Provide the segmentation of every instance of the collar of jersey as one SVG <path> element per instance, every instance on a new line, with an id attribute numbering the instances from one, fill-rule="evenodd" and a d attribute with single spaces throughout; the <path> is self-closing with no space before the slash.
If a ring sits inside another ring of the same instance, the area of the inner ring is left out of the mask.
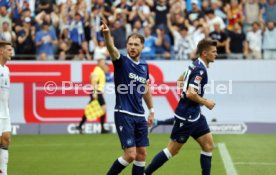
<path id="1" fill-rule="evenodd" d="M 203 60 L 199 57 L 198 60 L 203 64 L 207 71 L 207 67 Z"/>
<path id="2" fill-rule="evenodd" d="M 131 58 L 130 57 L 127 53 L 127 58 L 131 60 L 131 61 L 137 65 L 141 62 L 139 61 L 137 62 L 135 61 Z"/>

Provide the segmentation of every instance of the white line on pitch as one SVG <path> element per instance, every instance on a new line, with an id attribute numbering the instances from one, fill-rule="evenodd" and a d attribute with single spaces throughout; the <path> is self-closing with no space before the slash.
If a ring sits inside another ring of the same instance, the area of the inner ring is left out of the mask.
<path id="1" fill-rule="evenodd" d="M 276 164 L 276 163 L 270 162 L 234 162 L 235 165 L 262 165 L 275 166 Z"/>
<path id="2" fill-rule="evenodd" d="M 218 145 L 219 151 L 221 155 L 224 165 L 224 166 L 226 170 L 226 174 L 229 175 L 238 175 L 238 174 L 235 168 L 231 157 L 227 149 L 225 144 L 223 143 L 219 143 Z"/>

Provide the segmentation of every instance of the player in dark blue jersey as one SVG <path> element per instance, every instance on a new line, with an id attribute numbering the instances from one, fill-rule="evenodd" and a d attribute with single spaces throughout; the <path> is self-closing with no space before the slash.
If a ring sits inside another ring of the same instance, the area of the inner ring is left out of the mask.
<path id="1" fill-rule="evenodd" d="M 149 75 L 148 65 L 139 57 L 144 46 L 144 37 L 139 34 L 133 33 L 127 39 L 127 48 L 128 56 L 121 55 L 118 50 L 114 45 L 108 26 L 103 23 L 101 27 L 101 31 L 104 36 L 106 45 L 113 62 L 114 68 L 114 77 L 116 97 L 115 113 L 114 113 L 116 129 L 119 136 L 122 148 L 124 151 L 123 155 L 116 160 L 106 175 L 117 175 L 128 165 L 133 161 L 132 175 L 143 175 L 144 171 L 146 155 L 146 148 L 149 144 L 148 135 L 148 127 L 151 126 L 154 118 L 154 112 L 152 98 L 148 85 Z M 142 105 L 142 100 L 143 98 L 149 110 L 149 116 L 147 121 L 145 118 L 145 112 Z"/>
<path id="2" fill-rule="evenodd" d="M 213 146 L 213 138 L 205 118 L 201 113 L 200 105 L 204 105 L 211 110 L 215 105 L 214 101 L 203 98 L 204 92 L 204 87 L 208 81 L 207 69 L 210 62 L 214 62 L 216 55 L 217 57 L 216 41 L 204 39 L 200 41 L 197 47 L 197 52 L 200 57 L 193 62 L 184 73 L 177 81 L 184 81 L 183 87 L 183 91 L 177 107 L 174 114 L 175 120 L 171 135 L 171 140 L 166 148 L 157 154 L 152 161 L 145 171 L 145 175 L 150 175 L 160 167 L 167 161 L 172 157 L 175 156 L 191 135 L 200 145 L 201 147 L 200 161 L 202 170 L 202 175 L 210 175 L 211 167 L 211 162 Z"/>

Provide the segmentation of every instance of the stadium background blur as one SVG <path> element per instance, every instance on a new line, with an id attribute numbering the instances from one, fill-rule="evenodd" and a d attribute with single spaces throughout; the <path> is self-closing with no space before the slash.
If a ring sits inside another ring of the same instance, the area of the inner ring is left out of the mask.
<path id="1" fill-rule="evenodd" d="M 219 41 L 219 55 L 209 74 L 216 87 L 223 85 L 226 89 L 227 94 L 206 94 L 217 102 L 216 110 L 212 111 L 204 110 L 214 133 L 235 135 L 215 135 L 216 144 L 225 143 L 229 151 L 236 174 L 229 172 L 229 161 L 225 163 L 219 148 L 215 150 L 213 167 L 215 175 L 250 175 L 274 175 L 276 171 L 275 139 L 276 127 L 275 109 L 276 69 L 276 31 L 275 27 L 276 17 L 276 0 L 246 0 L 242 1 L 198 0 L 139 0 L 135 1 L 121 0 L 25 0 L 1 0 L 0 5 L 0 39 L 12 42 L 15 47 L 15 57 L 8 65 L 11 71 L 11 113 L 13 140 L 10 151 L 9 173 L 15 175 L 53 174 L 57 175 L 70 174 L 104 174 L 113 158 L 120 154 L 109 147 L 120 147 L 115 135 L 67 135 L 79 133 L 74 128 L 80 119 L 88 99 L 88 95 L 67 87 L 69 82 L 82 85 L 89 84 L 89 76 L 96 63 L 92 60 L 97 57 L 104 56 L 109 59 L 99 28 L 102 19 L 111 27 L 116 47 L 123 53 L 127 52 L 124 48 L 127 35 L 134 31 L 145 35 L 146 42 L 142 57 L 148 60 L 152 74 L 151 78 L 159 85 L 164 84 L 171 88 L 175 88 L 175 79 L 196 55 L 195 45 L 201 39 L 210 37 Z M 157 174 L 169 175 L 185 173 L 198 174 L 198 149 L 193 142 L 189 142 L 185 151 Z M 171 91 L 164 96 L 154 95 L 156 117 L 161 119 L 170 118 L 177 99 L 175 93 Z M 149 161 L 158 150 L 164 147 L 168 139 L 169 126 L 161 126 L 154 130 L 157 134 L 150 134 Z M 113 121 L 114 94 L 107 94 L 108 116 L 106 127 L 111 128 L 115 133 Z M 71 89 L 62 94 L 60 90 L 45 93 L 45 82 L 54 82 L 59 88 L 64 86 L 61 81 L 67 81 L 65 88 Z M 85 126 L 85 133 L 99 133 L 99 123 L 92 122 Z M 109 61 L 110 71 L 107 85 L 112 83 L 112 66 Z M 228 94 L 230 85 L 234 93 Z M 180 171 L 175 167 L 184 167 Z M 214 118 L 218 122 L 210 122 Z"/>

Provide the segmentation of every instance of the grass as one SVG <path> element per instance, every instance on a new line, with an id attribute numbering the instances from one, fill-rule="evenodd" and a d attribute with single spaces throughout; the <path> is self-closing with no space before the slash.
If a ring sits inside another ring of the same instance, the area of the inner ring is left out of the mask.
<path id="1" fill-rule="evenodd" d="M 10 148 L 9 171 L 9 175 L 104 175 L 107 171 L 115 159 L 119 157 L 122 153 L 117 135 L 109 134 L 111 135 L 35 135 L 13 136 Z M 276 135 L 214 135 L 215 143 L 225 143 L 233 161 L 235 167 L 239 175 L 275 175 L 276 169 Z M 199 154 L 200 148 L 193 139 L 189 139 L 188 143 L 184 146 L 179 154 L 168 162 L 154 174 L 160 175 L 176 175 L 183 174 L 196 175 L 200 174 Z M 149 163 L 153 156 L 167 145 L 169 138 L 169 134 L 150 134 L 150 141 L 151 145 L 148 149 L 148 154 L 147 163 Z M 212 175 L 227 175 L 218 148 L 213 151 Z M 131 175 L 131 166 L 129 166 L 120 174 Z"/>

